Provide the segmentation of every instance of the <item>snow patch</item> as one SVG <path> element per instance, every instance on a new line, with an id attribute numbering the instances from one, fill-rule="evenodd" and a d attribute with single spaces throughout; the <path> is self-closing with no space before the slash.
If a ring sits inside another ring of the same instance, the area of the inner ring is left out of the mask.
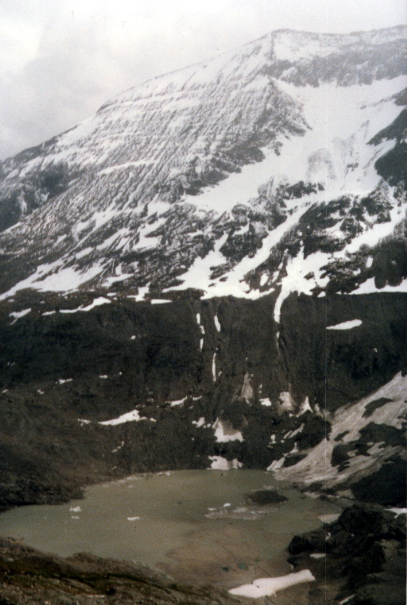
<path id="1" fill-rule="evenodd" d="M 87 247 L 85 248 L 79 252 L 75 252 L 75 257 L 77 260 L 81 259 L 89 254 L 95 250 L 91 247 Z"/>
<path id="2" fill-rule="evenodd" d="M 140 417 L 139 410 L 133 410 L 126 413 L 116 418 L 110 420 L 104 421 L 99 422 L 99 424 L 107 426 L 114 426 L 129 422 L 145 420 L 148 419 L 144 417 Z"/>
<path id="3" fill-rule="evenodd" d="M 302 423 L 297 429 L 290 431 L 285 434 L 283 439 L 285 440 L 286 439 L 291 438 L 295 436 L 300 433 L 303 429 L 304 428 L 304 424 Z"/>
<path id="4" fill-rule="evenodd" d="M 303 414 L 307 411 L 313 412 L 311 411 L 313 411 L 309 402 L 309 400 L 308 396 L 306 396 L 304 401 L 301 405 L 299 415 Z"/>
<path id="5" fill-rule="evenodd" d="M 221 456 L 209 456 L 209 459 L 212 460 L 210 470 L 232 470 L 241 468 L 244 465 L 236 459 L 236 458 L 232 460 L 228 460 Z"/>
<path id="6" fill-rule="evenodd" d="M 243 442 L 244 440 L 243 436 L 241 432 L 234 429 L 228 423 L 221 420 L 217 419 L 213 425 L 213 427 L 215 430 L 215 438 L 217 442 L 221 442 L 223 443 L 233 441 L 238 441 Z"/>
<path id="7" fill-rule="evenodd" d="M 356 594 L 354 594 L 344 599 L 339 602 L 339 605 L 345 605 L 349 603 L 354 599 L 355 595 Z"/>
<path id="8" fill-rule="evenodd" d="M 398 286 L 393 286 L 387 285 L 379 289 L 375 284 L 375 278 L 370 278 L 361 284 L 356 290 L 352 291 L 352 295 L 359 295 L 375 293 L 390 292 L 396 292 L 407 293 L 407 279 L 402 280 Z"/>
<path id="9" fill-rule="evenodd" d="M 196 426 L 198 428 L 204 427 L 206 425 L 206 421 L 204 417 L 201 417 L 197 420 L 199 421 L 192 421 L 192 424 Z"/>
<path id="10" fill-rule="evenodd" d="M 341 514 L 326 514 L 318 516 L 318 519 L 322 522 L 326 524 L 329 524 L 337 521 L 340 515 Z"/>
<path id="11" fill-rule="evenodd" d="M 31 312 L 31 308 L 16 312 L 12 312 L 11 311 L 10 316 L 14 318 L 15 320 L 16 321 Z"/>
<path id="12" fill-rule="evenodd" d="M 274 460 L 269 466 L 267 469 L 267 471 L 275 471 L 281 468 L 283 465 L 285 461 L 285 456 L 284 456 L 278 460 Z"/>
<path id="13" fill-rule="evenodd" d="M 221 331 L 221 327 L 217 314 L 215 314 L 214 319 L 215 326 L 218 332 L 220 332 Z"/>
<path id="14" fill-rule="evenodd" d="M 95 299 L 94 299 L 92 303 L 86 307 L 81 307 L 77 310 L 84 311 L 89 311 L 94 308 L 105 304 L 110 304 L 111 300 L 107 298 L 103 297 L 99 297 Z"/>
<path id="15" fill-rule="evenodd" d="M 335 325 L 329 326 L 325 329 L 330 330 L 347 330 L 352 329 L 361 325 L 362 325 L 362 320 L 358 319 L 353 319 L 355 320 L 351 320 L 340 323 Z"/>
<path id="16" fill-rule="evenodd" d="M 387 510 L 396 514 L 396 516 L 398 516 L 402 514 L 407 514 L 407 508 L 389 508 L 385 510 Z"/>
<path id="17" fill-rule="evenodd" d="M 252 584 L 248 584 L 242 585 L 230 590 L 229 593 L 233 595 L 251 598 L 259 598 L 273 595 L 277 592 L 285 589 L 297 584 L 316 580 L 309 570 L 303 570 L 288 575 L 274 578 L 262 578 L 254 580 Z"/>
<path id="18" fill-rule="evenodd" d="M 324 252 L 318 251 L 304 258 L 304 252 L 302 248 L 297 256 L 289 259 L 287 263 L 286 270 L 287 275 L 282 279 L 280 293 L 275 304 L 274 313 L 274 319 L 279 324 L 282 304 L 289 294 L 295 292 L 300 292 L 311 295 L 314 288 L 318 285 L 323 287 L 328 281 L 328 277 L 321 278 L 321 267 L 327 263 L 327 256 Z M 306 277 L 311 274 L 315 275 L 311 280 Z"/>
<path id="19" fill-rule="evenodd" d="M 250 376 L 248 372 L 246 372 L 244 376 L 243 383 L 240 395 L 242 399 L 244 399 L 248 404 L 253 398 L 253 389 L 250 383 Z"/>
<path id="20" fill-rule="evenodd" d="M 97 264 L 92 266 L 83 272 L 80 272 L 71 267 L 60 268 L 60 260 L 53 263 L 40 265 L 32 275 L 18 283 L 8 291 L 0 295 L 0 301 L 12 296 L 17 292 L 23 289 L 30 288 L 43 292 L 48 291 L 58 292 L 75 290 L 98 275 L 102 271 L 102 267 Z"/>
<path id="21" fill-rule="evenodd" d="M 151 299 L 151 304 L 165 304 L 173 302 L 171 299 Z"/>
<path id="22" fill-rule="evenodd" d="M 289 391 L 284 391 L 279 393 L 279 407 L 280 411 L 289 411 L 289 412 L 294 410 L 294 402 Z"/>
<path id="23" fill-rule="evenodd" d="M 213 382 L 215 383 L 217 379 L 216 366 L 216 357 L 217 355 L 216 351 L 213 355 L 212 362 L 212 374 Z"/>
<path id="24" fill-rule="evenodd" d="M 168 402 L 170 403 L 170 407 L 176 407 L 181 405 L 184 404 L 188 397 L 187 396 L 179 400 L 175 400 Z"/>

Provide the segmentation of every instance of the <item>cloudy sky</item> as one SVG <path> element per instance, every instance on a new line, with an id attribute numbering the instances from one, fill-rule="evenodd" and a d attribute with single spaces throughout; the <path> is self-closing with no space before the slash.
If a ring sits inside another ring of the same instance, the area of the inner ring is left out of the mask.
<path id="1" fill-rule="evenodd" d="M 0 0 L 0 159 L 10 156 L 27 147 L 35 145 L 72 126 L 96 111 L 101 104 L 114 95 L 149 78 L 213 56 L 250 41 L 274 29 L 287 28 L 319 32 L 343 33 L 387 27 L 407 22 L 407 5 L 405 0 Z"/>

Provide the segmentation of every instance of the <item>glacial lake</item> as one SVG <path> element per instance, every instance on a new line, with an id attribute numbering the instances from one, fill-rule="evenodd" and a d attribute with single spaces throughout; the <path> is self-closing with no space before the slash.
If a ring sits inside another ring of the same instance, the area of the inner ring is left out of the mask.
<path id="1" fill-rule="evenodd" d="M 324 516 L 338 514 L 341 508 L 332 503 L 306 497 L 289 486 L 273 480 L 271 472 L 255 470 L 193 470 L 136 475 L 119 481 L 93 486 L 86 490 L 84 499 L 60 505 L 43 505 L 16 508 L 0 515 L 0 535 L 24 540 L 28 544 L 44 551 L 66 556 L 85 551 L 101 556 L 137 561 L 159 568 L 180 581 L 207 582 L 228 588 L 242 582 L 267 575 L 282 575 L 290 571 L 283 552 L 294 535 L 319 527 Z M 245 494 L 270 486 L 289 499 L 280 503 L 260 506 L 249 503 Z"/>

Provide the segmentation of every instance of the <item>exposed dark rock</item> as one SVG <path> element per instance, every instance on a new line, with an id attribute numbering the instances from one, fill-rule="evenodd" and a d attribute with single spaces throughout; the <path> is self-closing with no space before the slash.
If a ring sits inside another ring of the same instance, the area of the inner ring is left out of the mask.
<path id="1" fill-rule="evenodd" d="M 313 447 L 322 441 L 323 437 L 328 438 L 331 431 L 330 423 L 325 419 L 318 415 L 313 415 L 309 412 L 300 418 L 304 424 L 304 428 L 295 438 L 295 442 L 298 446 L 300 450 L 308 449 Z"/>
<path id="2" fill-rule="evenodd" d="M 406 462 L 398 458 L 387 462 L 376 472 L 352 484 L 351 488 L 353 493 L 357 499 L 366 502 L 376 502 L 380 504 L 394 506 L 400 505 L 405 506 L 405 502 L 407 490 L 406 479 Z"/>
<path id="3" fill-rule="evenodd" d="M 282 307 L 282 322 L 280 334 L 280 348 L 283 358 L 287 360 L 287 370 L 295 399 L 303 400 L 306 395 L 310 395 L 310 403 L 332 410 L 359 397 L 356 391 L 361 395 L 364 384 L 367 392 L 375 389 L 376 377 L 383 384 L 395 374 L 394 368 L 401 363 L 401 367 L 405 368 L 407 353 L 407 313 L 401 301 L 393 300 L 391 306 L 392 310 L 380 310 L 379 298 L 375 309 L 373 296 L 348 297 L 335 295 L 320 299 L 303 296 L 290 295 L 285 301 Z M 363 323 L 357 330 L 327 331 L 325 326 L 356 318 L 363 318 Z M 351 384 L 354 390 L 351 395 L 349 388 Z M 398 323 L 399 327 L 395 329 L 394 321 Z"/>
<path id="4" fill-rule="evenodd" d="M 65 559 L 54 555 L 44 554 L 21 543 L 5 538 L 0 540 L 0 605 L 38 605 L 39 603 L 53 605 L 84 605 L 89 603 L 119 605 L 164 605 L 168 604 L 179 605 L 231 605 L 238 602 L 225 592 L 206 586 L 199 587 L 177 583 L 163 573 L 141 564 L 102 558 L 86 553 L 77 554 Z"/>
<path id="5" fill-rule="evenodd" d="M 348 453 L 354 449 L 353 443 L 348 443 L 346 444 L 340 444 L 335 446 L 332 453 L 331 462 L 332 466 L 343 465 L 349 458 Z"/>
<path id="6" fill-rule="evenodd" d="M 288 548 L 290 555 L 289 561 L 297 568 L 305 567 L 310 569 L 317 579 L 317 588 L 334 584 L 338 593 L 334 599 L 323 600 L 323 592 L 316 591 L 315 603 L 334 603 L 349 597 L 349 603 L 360 605 L 390 605 L 405 605 L 405 576 L 406 538 L 405 515 L 397 515 L 378 506 L 357 504 L 344 510 L 337 521 L 326 525 L 319 530 L 294 537 Z M 326 556 L 321 560 L 313 559 L 310 554 L 321 553 Z"/>
<path id="7" fill-rule="evenodd" d="M 372 415 L 375 410 L 383 406 L 392 401 L 393 400 L 383 397 L 380 398 L 372 401 L 368 404 L 366 406 L 365 411 L 363 415 L 363 417 L 368 417 Z"/>
<path id="8" fill-rule="evenodd" d="M 374 51 L 360 48 L 353 48 L 351 60 L 344 61 L 340 53 L 334 51 L 326 56 L 311 57 L 307 60 L 303 59 L 299 62 L 287 60 L 276 60 L 270 65 L 265 68 L 265 73 L 274 77 L 279 78 L 300 86 L 308 85 L 317 87 L 324 82 L 335 80 L 339 86 L 355 84 L 368 84 L 373 81 L 372 66 L 379 55 L 381 59 L 386 56 L 386 65 L 379 68 L 376 77 L 393 77 L 385 74 L 398 73 L 403 43 L 398 49 L 386 50 L 387 44 L 383 42 L 375 47 Z M 307 34 L 309 40 L 316 39 L 316 34 Z"/>
<path id="9" fill-rule="evenodd" d="M 264 489 L 262 490 L 257 490 L 246 495 L 249 502 L 262 506 L 270 504 L 275 504 L 280 503 L 288 499 L 285 495 L 279 494 L 276 490 L 268 489 Z"/>
<path id="10" fill-rule="evenodd" d="M 372 442 L 375 443 L 381 443 L 384 445 L 399 446 L 406 446 L 406 441 L 405 432 L 401 429 L 389 425 L 370 423 L 360 430 L 360 439 L 356 443 L 357 446 L 361 445 L 365 445 Z"/>
<path id="11" fill-rule="evenodd" d="M 397 185 L 401 183 L 405 186 L 407 182 L 407 170 L 406 166 L 407 162 L 407 145 L 404 141 L 400 143 L 396 143 L 395 147 L 382 156 L 376 161 L 375 166 L 378 173 L 389 182 L 390 185 Z"/>
<path id="12" fill-rule="evenodd" d="M 387 127 L 382 130 L 373 137 L 369 142 L 369 144 L 377 145 L 384 139 L 389 140 L 393 139 L 399 142 L 403 139 L 405 132 L 407 128 L 407 110 L 403 109 L 394 121 Z"/>
<path id="13" fill-rule="evenodd" d="M 288 552 L 292 555 L 297 555 L 305 552 L 314 553 L 314 552 L 325 553 L 327 546 L 327 538 L 328 536 L 326 532 L 322 530 L 316 530 L 300 535 L 302 536 L 295 536 L 291 541 L 288 547 Z"/>
<path id="14" fill-rule="evenodd" d="M 334 441 L 337 442 L 337 441 L 341 441 L 345 435 L 346 436 L 349 432 L 349 430 L 346 430 L 335 437 Z"/>

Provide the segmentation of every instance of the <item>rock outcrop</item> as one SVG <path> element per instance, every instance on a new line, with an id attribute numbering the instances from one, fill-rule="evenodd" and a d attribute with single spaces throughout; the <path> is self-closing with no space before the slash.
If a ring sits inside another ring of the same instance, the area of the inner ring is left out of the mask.
<path id="1" fill-rule="evenodd" d="M 0 539 L 0 602 L 4 605 L 35 605 L 39 603 L 57 605 L 132 605 L 136 603 L 140 605 L 224 605 L 236 605 L 238 601 L 226 593 L 208 586 L 200 587 L 177 583 L 163 573 L 140 564 L 103 558 L 87 553 L 81 553 L 65 559 L 36 550 L 10 539 Z"/>
<path id="2" fill-rule="evenodd" d="M 406 516 L 374 505 L 362 505 L 358 504 L 345 509 L 337 521 L 325 524 L 321 530 L 294 537 L 288 548 L 290 555 L 289 561 L 298 569 L 305 567 L 312 570 L 318 581 L 309 594 L 309 602 L 315 605 L 341 602 L 353 605 L 405 605 Z"/>

